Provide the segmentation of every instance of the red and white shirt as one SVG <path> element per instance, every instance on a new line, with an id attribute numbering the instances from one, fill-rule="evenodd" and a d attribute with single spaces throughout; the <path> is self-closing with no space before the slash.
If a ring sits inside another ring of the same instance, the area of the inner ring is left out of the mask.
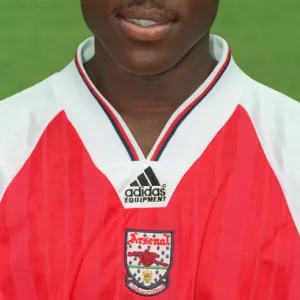
<path id="1" fill-rule="evenodd" d="M 33 87 L 0 103 L 0 300 L 137 300 L 149 296 L 158 300 L 300 300 L 300 104 L 279 93 L 256 82 L 243 73 L 234 62 L 227 43 L 219 36 L 211 36 L 212 55 L 219 63 L 206 81 L 176 110 L 161 133 L 149 155 L 145 157 L 128 128 L 118 113 L 93 85 L 82 65 L 94 55 L 94 39 L 90 38 L 79 46 L 75 59 L 65 69 Z"/>

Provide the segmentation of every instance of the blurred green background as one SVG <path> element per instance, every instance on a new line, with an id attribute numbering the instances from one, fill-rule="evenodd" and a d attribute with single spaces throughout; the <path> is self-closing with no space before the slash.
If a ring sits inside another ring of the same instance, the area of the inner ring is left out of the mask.
<path id="1" fill-rule="evenodd" d="M 1 71 L 0 90 L 0 99 L 20 91 L 38 82 L 64 67 L 72 58 L 79 43 L 90 35 L 80 15 L 80 0 L 0 0 L 0 67 Z M 235 59 L 245 72 L 255 79 L 296 99 L 300 100 L 300 0 L 220 0 L 220 10 L 218 18 L 212 31 L 228 40 Z"/>

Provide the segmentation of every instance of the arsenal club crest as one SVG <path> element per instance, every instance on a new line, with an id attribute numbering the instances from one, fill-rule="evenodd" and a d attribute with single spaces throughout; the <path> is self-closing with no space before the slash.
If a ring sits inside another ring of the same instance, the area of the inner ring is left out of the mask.
<path id="1" fill-rule="evenodd" d="M 172 265 L 173 235 L 173 231 L 166 231 L 126 230 L 125 261 L 127 271 L 126 278 L 126 286 L 135 293 L 144 296 L 153 296 L 163 292 L 168 288 L 169 280 L 169 273 Z"/>

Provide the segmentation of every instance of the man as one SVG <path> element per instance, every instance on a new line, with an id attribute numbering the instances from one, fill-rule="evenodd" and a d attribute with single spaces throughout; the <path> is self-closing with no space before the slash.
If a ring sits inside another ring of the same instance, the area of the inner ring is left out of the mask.
<path id="1" fill-rule="evenodd" d="M 300 137 L 300 105 L 295 101 L 252 80 L 240 70 L 234 61 L 226 41 L 209 33 L 217 12 L 218 0 L 138 0 L 127 2 L 119 0 L 82 0 L 82 10 L 87 24 L 95 36 L 79 45 L 75 59 L 65 69 L 37 85 L 0 103 L 0 251 L 0 299 L 19 300 L 121 300 L 144 299 L 147 295 L 158 300 L 300 300 Z"/>

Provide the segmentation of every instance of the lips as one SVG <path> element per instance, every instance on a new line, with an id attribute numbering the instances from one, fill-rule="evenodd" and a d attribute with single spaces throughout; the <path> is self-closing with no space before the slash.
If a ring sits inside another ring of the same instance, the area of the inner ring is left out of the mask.
<path id="1" fill-rule="evenodd" d="M 142 7 L 136 7 L 122 11 L 118 15 L 119 23 L 123 33 L 127 35 L 131 39 L 143 41 L 157 41 L 162 39 L 166 37 L 171 28 L 172 24 L 175 22 L 175 18 L 170 14 L 160 10 L 154 9 L 148 10 Z"/>

